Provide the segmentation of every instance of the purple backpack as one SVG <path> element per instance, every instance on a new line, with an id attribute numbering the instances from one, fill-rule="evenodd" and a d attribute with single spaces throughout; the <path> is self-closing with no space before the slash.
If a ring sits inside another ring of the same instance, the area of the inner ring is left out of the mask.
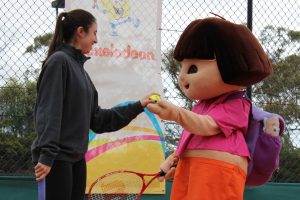
<path id="1" fill-rule="evenodd" d="M 284 119 L 280 115 L 264 111 L 253 104 L 252 104 L 251 108 L 251 112 L 249 114 L 249 121 L 248 130 L 246 136 L 246 142 L 248 146 L 251 158 L 250 163 L 249 161 L 246 183 L 247 186 L 258 186 L 263 184 L 267 182 L 272 178 L 272 174 L 278 169 L 279 165 L 279 157 L 282 145 L 282 141 L 281 136 L 285 128 Z M 278 117 L 280 126 L 279 136 L 275 137 L 268 134 L 264 132 L 263 128 L 264 124 L 264 118 L 269 118 L 272 117 Z M 247 98 L 251 103 L 251 100 L 247 97 L 245 92 L 238 92 L 228 96 L 226 99 Z"/>

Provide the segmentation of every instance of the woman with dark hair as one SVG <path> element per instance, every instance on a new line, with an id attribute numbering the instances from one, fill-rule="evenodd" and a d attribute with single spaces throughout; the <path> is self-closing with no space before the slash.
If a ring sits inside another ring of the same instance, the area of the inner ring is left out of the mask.
<path id="1" fill-rule="evenodd" d="M 141 113 L 146 104 L 155 102 L 147 96 L 136 102 L 125 106 L 108 109 L 103 109 L 98 106 L 98 94 L 89 76 L 83 66 L 85 61 L 90 59 L 84 55 L 89 52 L 97 41 L 97 26 L 95 17 L 90 13 L 81 9 L 77 9 L 69 12 L 63 12 L 58 16 L 54 35 L 48 51 L 48 54 L 42 66 L 42 70 L 37 83 L 37 96 L 35 108 L 35 123 L 37 136 L 32 145 L 32 157 L 35 164 L 35 175 L 37 181 L 45 180 L 46 188 L 46 200 L 80 200 L 84 199 L 85 188 L 86 184 L 86 169 L 85 154 L 87 150 L 89 128 L 98 133 L 109 132 L 118 130 L 130 123 L 131 120 Z"/>

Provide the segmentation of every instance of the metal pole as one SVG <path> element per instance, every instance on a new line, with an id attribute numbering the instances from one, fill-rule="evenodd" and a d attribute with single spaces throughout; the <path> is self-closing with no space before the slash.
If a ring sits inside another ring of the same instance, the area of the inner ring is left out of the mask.
<path id="1" fill-rule="evenodd" d="M 253 2 L 252 0 L 248 0 L 247 13 L 247 26 L 250 30 L 251 32 L 252 30 L 252 25 L 253 17 L 252 19 L 253 13 Z M 248 98 L 250 98 L 251 100 L 252 96 L 252 92 L 251 85 L 247 87 L 246 91 Z"/>
<path id="2" fill-rule="evenodd" d="M 56 0 L 51 2 L 51 6 L 56 9 L 56 19 L 58 16 L 58 9 L 61 8 L 65 8 L 65 0 Z"/>

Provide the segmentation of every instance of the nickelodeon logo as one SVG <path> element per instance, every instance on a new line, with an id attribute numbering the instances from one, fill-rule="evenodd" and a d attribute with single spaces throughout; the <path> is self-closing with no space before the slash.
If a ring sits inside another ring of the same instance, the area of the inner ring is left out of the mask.
<path id="1" fill-rule="evenodd" d="M 119 49 L 114 47 L 114 44 L 112 44 L 111 43 L 110 48 L 105 47 L 103 48 L 94 48 L 86 55 L 91 56 L 105 57 L 124 58 L 130 59 L 149 60 L 155 60 L 155 54 L 153 51 L 149 51 L 137 50 L 132 48 L 131 45 L 126 45 L 128 46 L 124 49 Z"/>

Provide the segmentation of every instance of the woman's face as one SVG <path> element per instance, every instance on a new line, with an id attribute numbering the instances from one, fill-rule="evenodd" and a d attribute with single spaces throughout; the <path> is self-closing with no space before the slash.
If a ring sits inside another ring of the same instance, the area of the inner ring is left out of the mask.
<path id="1" fill-rule="evenodd" d="M 220 74 L 217 64 L 216 60 L 187 59 L 185 59 L 181 62 L 182 68 L 179 77 L 179 84 L 180 88 L 185 95 L 189 98 L 195 100 L 200 100 L 209 99 L 234 90 L 240 89 L 241 87 L 224 83 Z"/>
<path id="2" fill-rule="evenodd" d="M 92 48 L 92 47 L 96 42 L 97 44 L 97 25 L 95 21 L 89 28 L 87 32 L 84 31 L 82 27 L 82 30 L 80 32 L 78 42 L 79 47 L 84 55 L 90 52 Z"/>

